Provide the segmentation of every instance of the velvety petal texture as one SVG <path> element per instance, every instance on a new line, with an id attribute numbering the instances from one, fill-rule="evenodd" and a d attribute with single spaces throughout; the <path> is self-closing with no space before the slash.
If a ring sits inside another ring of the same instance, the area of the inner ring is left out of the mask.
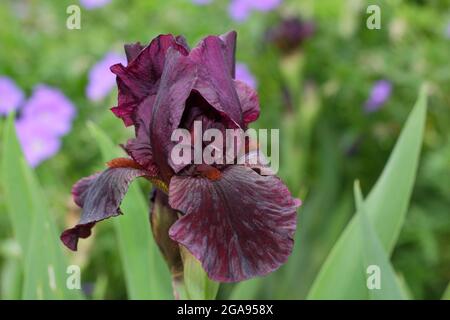
<path id="1" fill-rule="evenodd" d="M 149 96 L 157 93 L 159 81 L 163 71 L 167 51 L 170 47 L 187 55 L 188 49 L 172 35 L 161 35 L 156 38 L 146 47 L 139 51 L 139 45 L 134 45 L 126 49 L 127 56 L 129 63 L 126 67 L 121 64 L 116 64 L 111 67 L 111 71 L 117 75 L 117 84 L 119 89 L 118 106 L 112 109 L 116 116 L 121 117 L 126 126 L 134 125 L 134 115 L 140 103 Z"/>
<path id="2" fill-rule="evenodd" d="M 298 199 L 293 199 L 287 188 L 276 176 L 261 176 L 249 168 L 241 166 L 230 166 L 223 171 L 220 179 L 212 180 L 204 177 L 176 176 L 172 178 L 169 191 L 169 206 L 185 214 L 171 228 L 169 232 L 171 238 L 185 246 L 201 263 L 211 279 L 224 282 L 240 281 L 259 275 L 264 275 L 276 269 L 288 259 L 293 247 L 293 237 L 296 227 L 296 210 L 300 203 Z"/>
<path id="3" fill-rule="evenodd" d="M 199 260 L 211 279 L 224 282 L 234 282 L 269 273 L 286 261 L 292 250 L 297 217 L 296 211 L 300 204 L 281 181 L 258 156 L 258 146 L 250 141 L 233 146 L 232 152 L 248 147 L 243 163 L 231 165 L 220 163 L 209 164 L 203 163 L 176 164 L 171 159 L 171 152 L 176 144 L 170 139 L 175 129 L 182 128 L 193 134 L 192 141 L 201 138 L 195 135 L 194 121 L 200 121 L 204 130 L 212 128 L 224 133 L 226 129 L 247 129 L 248 125 L 259 117 L 260 111 L 258 97 L 254 87 L 236 78 L 236 32 L 231 32 L 220 36 L 208 36 L 191 50 L 183 37 L 160 35 L 147 46 L 137 43 L 124 46 L 128 65 L 116 64 L 110 68 L 115 75 L 118 88 L 118 105 L 111 110 L 129 126 L 134 125 L 135 136 L 122 146 L 131 158 L 119 158 L 109 162 L 107 170 L 79 181 L 73 188 L 74 202 L 83 209 L 79 224 L 63 232 L 60 239 L 71 249 L 76 251 L 78 239 L 88 237 L 97 222 L 120 214 L 120 204 L 132 180 L 144 176 L 159 189 L 155 194 L 151 218 L 153 234 L 175 278 L 182 277 L 182 263 L 178 248 L 187 249 Z M 227 144 L 218 157 L 228 156 Z M 207 146 L 201 141 L 201 151 Z"/>
<path id="4" fill-rule="evenodd" d="M 243 127 L 242 118 L 241 107 L 238 96 L 235 89 L 232 77 L 234 74 L 234 59 L 230 57 L 234 51 L 235 41 L 231 34 L 224 37 L 227 41 L 226 43 L 220 37 L 210 36 L 204 39 L 190 54 L 191 59 L 198 65 L 198 78 L 194 88 L 225 118 L 234 124 L 234 127 Z"/>
<path id="5" fill-rule="evenodd" d="M 91 233 L 91 228 L 98 222 L 107 218 L 121 214 L 120 205 L 129 185 L 135 178 L 147 175 L 147 172 L 139 169 L 131 168 L 109 168 L 101 173 L 82 179 L 73 186 L 72 193 L 74 198 L 74 202 L 83 209 L 80 220 L 76 226 L 65 231 L 61 235 L 62 242 L 71 250 L 77 250 L 78 238 L 87 238 Z"/>
<path id="6" fill-rule="evenodd" d="M 160 88 L 156 97 L 152 112 L 152 118 L 158 121 L 151 121 L 150 128 L 150 139 L 153 150 L 154 160 L 158 166 L 164 182 L 169 182 L 174 170 L 169 166 L 170 152 L 174 144 L 171 140 L 171 136 L 174 129 L 178 128 L 183 114 L 185 103 L 189 96 L 195 83 L 197 71 L 196 67 L 189 58 L 172 49 L 168 52 L 166 64 L 161 79 Z"/>
<path id="7" fill-rule="evenodd" d="M 246 127 L 250 123 L 258 119 L 260 111 L 259 104 L 259 99 L 257 94 L 255 90 L 249 85 L 241 81 L 235 80 L 235 87 L 241 104 L 244 124 Z"/>

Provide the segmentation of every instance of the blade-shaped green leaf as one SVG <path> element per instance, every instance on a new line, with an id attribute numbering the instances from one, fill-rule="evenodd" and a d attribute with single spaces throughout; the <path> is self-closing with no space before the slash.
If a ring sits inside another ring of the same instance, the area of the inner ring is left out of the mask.
<path id="1" fill-rule="evenodd" d="M 392 266 L 386 253 L 367 215 L 361 191 L 358 183 L 355 183 L 355 195 L 357 212 L 357 218 L 359 222 L 360 234 L 363 245 L 362 251 L 363 255 L 363 264 L 361 267 L 366 270 L 367 276 L 366 287 L 368 291 L 368 295 L 370 299 L 379 300 L 384 300 L 393 299 L 397 300 L 405 298 Z"/>
<path id="2" fill-rule="evenodd" d="M 450 300 L 450 283 L 449 283 L 442 297 L 442 300 Z"/>
<path id="3" fill-rule="evenodd" d="M 14 127 L 14 117 L 12 114 L 5 125 L 3 133 L 2 160 L 1 158 L 2 168 L 2 178 L 1 182 L 7 211 L 10 217 L 14 234 L 21 247 L 22 253 L 27 251 L 30 233 L 30 222 L 33 218 L 33 208 L 31 192 L 30 188 L 26 185 L 27 181 L 26 174 L 26 168 L 23 164 L 23 158 L 21 148 L 17 140 Z"/>
<path id="4" fill-rule="evenodd" d="M 114 225 L 118 240 L 120 254 L 126 281 L 129 298 L 134 299 L 168 299 L 173 298 L 171 286 L 171 277 L 165 262 L 156 245 L 151 234 L 151 230 L 149 220 L 149 213 L 148 200 L 143 195 L 137 183 L 133 183 L 130 187 L 121 206 L 124 215 L 114 219 Z M 103 158 L 105 162 L 122 155 L 119 150 L 101 129 L 90 123 L 89 129 L 96 140 L 101 150 Z"/>
<path id="5" fill-rule="evenodd" d="M 4 129 L 4 141 L 2 153 L 2 187 L 5 193 L 6 206 L 10 216 L 14 232 L 21 248 L 21 259 L 24 277 L 22 295 L 23 299 L 68 299 L 81 298 L 82 296 L 79 290 L 69 290 L 66 285 L 67 273 L 66 275 L 67 266 L 54 222 L 49 212 L 45 197 L 43 196 L 38 182 L 33 172 L 26 163 L 16 136 L 14 125 L 14 115 L 10 115 Z"/>
<path id="6" fill-rule="evenodd" d="M 373 228 L 388 256 L 392 250 L 402 226 L 411 194 L 416 173 L 423 136 L 426 113 L 426 95 L 425 88 L 422 88 L 418 100 L 405 125 L 386 165 L 379 179 L 367 198 L 365 205 L 368 218 Z M 359 299 L 365 299 L 369 297 L 365 284 L 366 275 L 360 267 L 364 262 L 363 252 L 365 239 L 361 239 L 361 235 L 357 215 L 349 223 L 329 255 L 315 280 L 308 296 L 309 299 L 344 299 L 348 298 Z"/>

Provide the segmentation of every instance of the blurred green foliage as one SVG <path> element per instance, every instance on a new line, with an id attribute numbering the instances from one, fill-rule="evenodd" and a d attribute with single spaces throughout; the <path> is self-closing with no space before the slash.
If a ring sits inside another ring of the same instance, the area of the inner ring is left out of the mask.
<path id="1" fill-rule="evenodd" d="M 0 1 L 0 75 L 11 76 L 28 95 L 37 83 L 45 83 L 60 88 L 77 106 L 78 115 L 71 133 L 64 138 L 62 151 L 35 169 L 49 211 L 57 222 L 57 231 L 76 220 L 78 213 L 71 203 L 70 188 L 75 181 L 101 168 L 103 161 L 99 146 L 87 129 L 88 120 L 100 127 L 114 143 L 121 143 L 134 134 L 107 110 L 116 103 L 116 91 L 100 103 L 92 103 L 86 97 L 87 74 L 91 66 L 110 50 L 121 52 L 124 43 L 139 41 L 146 43 L 160 33 L 184 34 L 191 46 L 207 34 L 220 34 L 232 29 L 238 30 L 237 60 L 247 64 L 257 78 L 262 112 L 254 128 L 280 128 L 281 148 L 280 175 L 295 196 L 301 197 L 304 204 L 299 211 L 299 224 L 294 252 L 287 264 L 269 276 L 236 285 L 221 285 L 218 298 L 305 298 L 322 264 L 355 211 L 352 192 L 353 181 L 359 178 L 363 194 L 367 194 L 380 174 L 415 100 L 421 83 L 427 81 L 429 89 L 429 106 L 418 173 L 402 231 L 391 258 L 393 268 L 413 299 L 437 299 L 442 297 L 450 279 L 450 77 L 450 41 L 443 32 L 450 19 L 450 1 L 376 0 L 382 11 L 382 29 L 369 31 L 365 25 L 367 17 L 365 9 L 370 2 L 359 0 L 286 0 L 280 9 L 269 13 L 253 13 L 249 20 L 238 24 L 227 16 L 227 1 L 216 0 L 212 5 L 198 7 L 188 0 L 154 1 L 143 0 L 125 1 L 114 0 L 104 7 L 92 11 L 82 9 L 80 30 L 68 30 L 66 8 L 77 1 L 59 0 Z M 85 241 L 76 255 L 61 249 L 70 261 L 82 266 L 82 280 L 87 298 L 129 298 L 113 221 L 106 221 L 96 227 L 95 236 Z M 19 297 L 24 279 L 18 268 L 18 242 L 7 214 L 7 192 L 0 189 L 0 298 Z M 264 39 L 266 30 L 287 15 L 300 16 L 316 23 L 316 34 L 291 55 L 285 56 Z M 393 83 L 392 96 L 378 113 L 364 113 L 363 106 L 373 82 L 386 78 Z M 0 144 L 7 138 L 0 133 Z M 0 118 L 0 129 L 6 125 Z M 147 194 L 148 186 L 141 186 Z M 55 245 L 61 246 L 55 237 Z"/>

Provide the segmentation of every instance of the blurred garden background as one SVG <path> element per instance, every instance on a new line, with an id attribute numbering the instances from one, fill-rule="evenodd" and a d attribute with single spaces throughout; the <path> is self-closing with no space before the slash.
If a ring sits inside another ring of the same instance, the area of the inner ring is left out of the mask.
<path id="1" fill-rule="evenodd" d="M 380 174 L 415 102 L 422 83 L 427 82 L 429 96 L 426 122 L 417 174 L 406 216 L 390 260 L 404 292 L 411 299 L 439 299 L 443 297 L 450 279 L 450 0 L 386 0 L 382 1 L 344 0 L 129 0 L 0 0 L 0 160 L 2 164 L 0 177 L 0 299 L 61 297 L 33 287 L 40 284 L 39 272 L 49 275 L 51 288 L 53 268 L 66 274 L 65 264 L 81 266 L 82 291 L 73 298 L 106 299 L 144 298 L 171 298 L 170 279 L 157 251 L 139 266 L 141 242 L 151 241 L 150 225 L 142 224 L 134 236 L 110 220 L 99 224 L 91 238 L 81 242 L 78 253 L 68 252 L 56 237 L 67 226 L 75 224 L 80 213 L 71 200 L 70 190 L 75 181 L 104 167 L 105 153 L 119 150 L 105 150 L 110 142 L 118 145 L 134 135 L 108 110 L 116 104 L 117 92 L 109 66 L 125 60 L 123 44 L 135 42 L 147 43 L 159 34 L 171 33 L 184 35 L 192 47 L 207 34 L 221 34 L 233 29 L 238 32 L 237 77 L 256 88 L 260 96 L 261 115 L 254 128 L 280 128 L 280 176 L 294 195 L 302 199 L 294 252 L 286 265 L 267 277 L 238 284 L 221 284 L 217 298 L 305 299 L 323 263 L 354 213 L 353 182 L 359 180 L 363 194 L 370 191 Z M 14 161 L 7 156 L 15 138 L 7 135 L 9 123 L 14 123 L 20 144 L 33 177 L 14 175 Z M 365 11 L 370 4 L 377 4 L 381 11 L 381 28 L 372 30 L 365 25 L 370 14 Z M 75 4 L 81 8 L 80 29 L 67 29 L 68 7 Z M 149 185 L 136 183 L 135 196 L 148 200 Z M 43 206 L 34 223 L 28 219 L 29 209 L 36 203 Z M 56 257 L 64 260 L 59 269 L 48 262 Z M 141 219 L 145 220 L 148 210 L 143 200 Z M 151 279 L 169 279 L 158 287 Z M 126 259 L 127 250 L 135 253 L 134 260 Z M 124 208 L 125 215 L 114 220 L 132 219 Z M 140 288 L 132 285 L 139 276 Z M 134 263 L 139 272 L 131 272 Z M 399 196 L 394 192 L 389 195 L 394 199 Z M 106 136 L 111 140 L 100 144 Z M 145 240 L 136 235 L 147 234 Z"/>

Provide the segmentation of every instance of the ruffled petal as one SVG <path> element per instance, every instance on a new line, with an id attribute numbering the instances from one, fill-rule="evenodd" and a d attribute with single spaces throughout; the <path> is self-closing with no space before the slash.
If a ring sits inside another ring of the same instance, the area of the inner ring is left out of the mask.
<path id="1" fill-rule="evenodd" d="M 241 106 L 234 85 L 232 77 L 234 70 L 231 65 L 234 58 L 234 44 L 231 35 L 224 38 L 228 41 L 224 42 L 220 37 L 214 36 L 209 36 L 202 40 L 197 47 L 192 50 L 189 56 L 197 64 L 199 69 L 198 76 L 194 89 L 198 91 L 209 104 L 213 107 L 228 121 L 227 126 L 236 128 L 243 127 Z"/>
<path id="2" fill-rule="evenodd" d="M 130 64 L 139 54 L 145 47 L 146 46 L 141 45 L 140 42 L 136 42 L 138 43 L 129 44 L 125 44 L 124 46 L 124 50 L 126 54 L 128 64 Z"/>
<path id="3" fill-rule="evenodd" d="M 231 31 L 227 33 L 220 36 L 220 38 L 223 42 L 225 45 L 224 51 L 225 55 L 225 60 L 229 68 L 231 77 L 234 78 L 235 76 L 235 62 L 236 44 L 237 34 L 235 31 Z"/>
<path id="4" fill-rule="evenodd" d="M 129 185 L 135 178 L 147 175 L 147 172 L 140 169 L 121 167 L 110 168 L 100 173 L 81 180 L 75 184 L 72 191 L 75 203 L 80 206 L 83 210 L 80 220 L 75 227 L 65 230 L 60 237 L 61 241 L 70 249 L 76 251 L 79 238 L 86 238 L 90 236 L 92 227 L 99 221 L 121 214 L 120 205 Z"/>
<path id="5" fill-rule="evenodd" d="M 241 104 L 243 116 L 243 121 L 245 126 L 254 121 L 258 119 L 260 113 L 259 100 L 257 93 L 254 89 L 245 83 L 241 81 L 235 80 L 235 87 Z"/>
<path id="6" fill-rule="evenodd" d="M 276 176 L 261 176 L 249 168 L 242 166 L 228 166 L 221 174 L 209 177 L 199 176 L 174 176 L 170 182 L 169 195 L 169 205 L 185 214 L 171 228 L 169 232 L 170 237 L 184 246 L 199 260 L 211 279 L 224 282 L 235 282 L 266 274 L 276 269 L 288 259 L 293 247 L 293 238 L 296 227 L 296 210 L 300 203 L 299 199 L 294 199 L 285 185 Z"/>
<path id="7" fill-rule="evenodd" d="M 169 164 L 170 158 L 170 153 L 174 144 L 171 140 L 172 131 L 179 127 L 185 107 L 186 101 L 189 96 L 195 82 L 197 75 L 197 66 L 187 57 L 170 48 L 166 56 L 166 61 L 160 83 L 158 93 L 155 100 L 151 117 L 158 120 L 150 122 L 150 139 L 152 147 L 154 160 L 158 167 L 164 181 L 167 183 L 174 172 Z"/>
<path id="8" fill-rule="evenodd" d="M 111 67 L 111 71 L 117 75 L 117 83 L 119 91 L 118 100 L 118 106 L 111 109 L 115 115 L 121 118 L 127 126 L 133 125 L 133 114 L 136 110 L 138 106 L 147 96 L 156 94 L 158 88 L 159 80 L 163 71 L 167 50 L 173 48 L 182 54 L 187 55 L 188 51 L 183 43 L 179 43 L 175 37 L 171 35 L 161 35 L 156 38 L 135 57 L 134 56 L 138 48 L 134 47 L 125 52 L 133 59 L 126 67 L 121 64 L 116 64 Z"/>
<path id="9" fill-rule="evenodd" d="M 150 142 L 150 133 L 149 133 L 153 103 L 155 99 L 155 95 L 153 95 L 148 97 L 139 105 L 134 117 L 132 118 L 135 125 L 135 132 L 136 138 L 130 139 L 124 147 L 125 151 L 138 163 L 143 167 L 147 169 L 150 169 L 155 166 L 152 154 L 153 154 Z"/>

